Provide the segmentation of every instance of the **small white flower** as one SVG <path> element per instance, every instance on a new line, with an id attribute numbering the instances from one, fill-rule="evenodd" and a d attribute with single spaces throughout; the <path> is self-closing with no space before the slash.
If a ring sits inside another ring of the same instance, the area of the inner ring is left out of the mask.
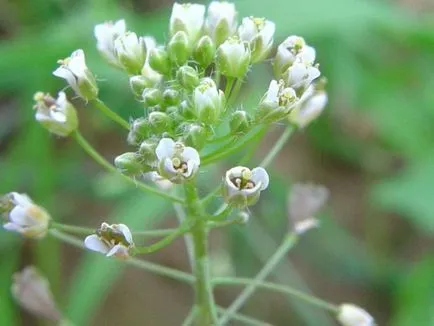
<path id="1" fill-rule="evenodd" d="M 238 34 L 241 40 L 248 43 L 252 52 L 251 57 L 252 63 L 255 63 L 261 61 L 266 58 L 270 51 L 272 47 L 273 43 L 273 38 L 275 30 L 275 25 L 274 23 L 263 18 L 249 17 L 244 17 L 242 23 L 238 29 Z"/>
<path id="2" fill-rule="evenodd" d="M 48 281 L 32 266 L 28 266 L 21 271 L 13 275 L 13 282 L 11 287 L 11 291 L 14 298 L 19 304 L 22 307 L 36 316 L 43 317 L 56 322 L 60 321 L 62 317 L 61 314 L 54 301 L 53 295 L 50 290 Z"/>
<path id="3" fill-rule="evenodd" d="M 120 66 L 119 65 L 115 52 L 115 40 L 121 35 L 126 34 L 126 25 L 124 19 L 114 22 L 107 22 L 100 24 L 96 25 L 94 29 L 94 34 L 97 40 L 97 48 L 101 54 L 108 60 L 108 62 L 116 66 Z"/>
<path id="4" fill-rule="evenodd" d="M 121 65 L 127 72 L 131 74 L 135 74 L 140 73 L 145 63 L 146 57 L 145 42 L 142 37 L 138 37 L 136 33 L 132 32 L 126 32 L 117 38 L 114 43 L 114 48 L 116 56 L 118 60 Z"/>
<path id="5" fill-rule="evenodd" d="M 30 198 L 26 195 L 13 192 L 9 194 L 10 203 L 12 208 L 8 215 L 9 222 L 3 225 L 5 230 L 17 232 L 26 237 L 40 239 L 46 235 L 51 217 L 44 209 L 34 204 Z"/>
<path id="6" fill-rule="evenodd" d="M 248 167 L 238 166 L 227 171 L 225 176 L 223 189 L 224 197 L 226 202 L 237 207 L 243 207 L 255 204 L 259 198 L 260 192 L 268 187 L 269 182 L 269 178 L 268 174 L 264 168 L 258 167 L 251 170 Z"/>
<path id="7" fill-rule="evenodd" d="M 288 200 L 288 213 L 291 224 L 293 224 L 294 231 L 299 234 L 302 234 L 309 230 L 318 226 L 319 222 L 314 216 L 324 204 L 328 197 L 329 193 L 326 187 L 308 184 L 294 184 L 291 188 Z"/>
<path id="8" fill-rule="evenodd" d="M 291 111 L 289 117 L 289 121 L 300 128 L 304 128 L 314 120 L 320 116 L 328 102 L 328 98 L 327 93 L 323 90 L 314 90 L 314 86 L 312 84 L 304 93 L 299 103 L 295 109 Z"/>
<path id="9" fill-rule="evenodd" d="M 200 157 L 198 152 L 194 148 L 185 146 L 179 142 L 175 142 L 169 138 L 162 138 L 156 148 L 156 154 L 158 162 L 159 174 L 174 183 L 181 183 L 186 180 L 193 178 L 198 170 L 200 165 Z"/>
<path id="10" fill-rule="evenodd" d="M 247 73 L 249 67 L 251 56 L 251 52 L 249 48 L 246 43 L 242 42 L 236 37 L 231 37 L 218 47 L 216 54 L 216 62 L 218 69 L 221 73 L 223 75 L 228 77 L 241 78 Z"/>
<path id="11" fill-rule="evenodd" d="M 193 96 L 193 102 L 196 115 L 200 121 L 203 121 L 207 123 L 212 123 L 216 121 L 220 116 L 224 108 L 225 102 L 225 97 L 223 92 L 218 89 L 214 81 L 210 78 L 205 78 L 200 81 L 200 84 L 195 88 Z"/>
<path id="12" fill-rule="evenodd" d="M 339 311 L 337 317 L 338 321 L 340 322 L 342 326 L 375 326 L 375 323 L 374 319 L 368 312 L 361 308 L 352 304 L 343 304 L 339 306 Z"/>
<path id="13" fill-rule="evenodd" d="M 237 13 L 234 4 L 225 1 L 221 2 L 217 1 L 212 1 L 208 8 L 208 13 L 205 24 L 205 28 L 208 35 L 213 39 L 217 46 L 221 44 L 225 40 L 236 32 L 237 24 Z"/>
<path id="14" fill-rule="evenodd" d="M 198 4 L 194 4 L 188 3 L 184 4 L 174 3 L 170 20 L 170 35 L 173 36 L 176 32 L 181 31 L 186 32 L 189 38 L 190 44 L 192 44 L 199 38 L 204 22 L 205 6 Z"/>
<path id="15" fill-rule="evenodd" d="M 101 227 L 95 232 L 97 233 L 86 237 L 84 241 L 85 247 L 93 251 L 100 252 L 108 257 L 115 256 L 122 259 L 125 259 L 129 257 L 129 250 L 134 247 L 134 244 L 131 232 L 127 226 L 123 224 L 114 224 L 110 225 L 106 223 L 102 223 Z"/>
<path id="16" fill-rule="evenodd" d="M 58 62 L 61 66 L 54 71 L 53 74 L 58 77 L 65 79 L 78 96 L 79 96 L 86 100 L 91 100 L 96 98 L 98 94 L 98 89 L 95 78 L 86 65 L 84 51 L 80 49 L 73 52 L 71 56 L 63 60 L 59 60 Z"/>
<path id="17" fill-rule="evenodd" d="M 43 94 L 42 92 L 38 92 L 33 96 L 36 103 L 34 107 L 36 111 L 35 118 L 39 122 L 48 130 L 53 133 L 60 136 L 67 136 L 72 132 L 78 128 L 78 120 L 76 111 L 72 104 L 68 101 L 64 92 L 59 92 L 57 100 L 53 98 L 48 94 Z"/>
<path id="18" fill-rule="evenodd" d="M 174 185 L 172 182 L 158 174 L 157 172 L 154 171 L 146 173 L 143 176 L 145 180 L 149 180 L 155 183 L 157 186 L 158 187 L 163 190 L 169 190 L 174 187 L 172 186 Z"/>
<path id="19" fill-rule="evenodd" d="M 282 77 L 285 81 L 288 86 L 298 90 L 300 89 L 303 90 L 308 88 L 314 80 L 320 76 L 320 71 L 317 66 L 312 65 L 308 63 L 304 62 L 300 59 L 295 62 L 284 72 Z"/>

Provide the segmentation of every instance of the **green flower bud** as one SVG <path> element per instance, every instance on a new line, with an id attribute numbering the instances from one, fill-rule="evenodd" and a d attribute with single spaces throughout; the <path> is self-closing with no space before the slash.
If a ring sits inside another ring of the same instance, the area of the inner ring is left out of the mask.
<path id="1" fill-rule="evenodd" d="M 178 65 L 182 65 L 186 63 L 190 55 L 190 51 L 189 42 L 187 34 L 183 31 L 178 31 L 170 40 L 167 46 L 167 51 L 170 59 L 174 64 Z"/>
<path id="2" fill-rule="evenodd" d="M 152 107 L 157 105 L 161 103 L 162 97 L 161 91 L 159 89 L 153 88 L 148 88 L 144 89 L 142 94 L 143 101 L 146 107 Z"/>
<path id="3" fill-rule="evenodd" d="M 132 122 L 131 126 L 130 131 L 127 138 L 127 142 L 132 145 L 137 145 L 141 143 L 144 139 L 148 138 L 150 131 L 151 133 L 151 128 L 150 123 L 148 119 L 142 117 L 137 119 Z"/>
<path id="4" fill-rule="evenodd" d="M 212 39 L 208 36 L 202 36 L 197 43 L 193 52 L 193 56 L 194 60 L 198 62 L 203 68 L 207 67 L 213 62 L 216 50 L 216 47 Z"/>
<path id="5" fill-rule="evenodd" d="M 158 111 L 154 112 L 151 112 L 148 117 L 152 130 L 157 133 L 162 133 L 171 129 L 172 125 L 172 121 L 170 117 L 166 113 L 162 112 L 156 112 Z"/>
<path id="6" fill-rule="evenodd" d="M 179 111 L 178 109 L 179 114 L 183 117 L 188 120 L 196 118 L 195 117 L 195 113 L 194 108 L 190 103 L 186 101 L 182 101 L 179 106 Z"/>
<path id="7" fill-rule="evenodd" d="M 244 77 L 248 70 L 251 58 L 251 54 L 249 49 L 247 45 L 239 40 L 239 38 L 233 37 L 226 41 L 217 49 L 216 58 L 217 69 L 220 71 L 222 75 L 229 77 L 240 78 Z"/>
<path id="8" fill-rule="evenodd" d="M 141 158 L 139 154 L 134 152 L 127 152 L 120 155 L 115 158 L 114 163 L 117 169 L 123 174 L 130 176 L 137 176 L 144 172 L 144 166 L 141 160 Z"/>
<path id="9" fill-rule="evenodd" d="M 168 54 L 163 47 L 157 47 L 156 48 L 152 48 L 149 53 L 149 64 L 152 69 L 164 75 L 168 75 L 170 73 L 171 67 L 171 66 Z"/>
<path id="10" fill-rule="evenodd" d="M 134 95 L 139 97 L 140 96 L 141 96 L 145 88 L 150 87 L 152 87 L 150 86 L 148 81 L 147 78 L 141 75 L 135 75 L 137 76 L 132 76 L 129 81 L 130 83 L 130 87 Z"/>
<path id="11" fill-rule="evenodd" d="M 178 90 L 172 89 L 168 88 L 170 89 L 166 89 L 163 93 L 163 101 L 166 106 L 175 106 L 179 104 L 180 98 L 180 94 Z"/>
<path id="12" fill-rule="evenodd" d="M 236 111 L 232 113 L 229 124 L 230 126 L 231 133 L 236 134 L 243 134 L 247 133 L 250 129 L 251 124 L 251 120 L 247 112 L 245 111 L 239 110 L 241 111 Z"/>
<path id="13" fill-rule="evenodd" d="M 183 138 L 185 145 L 193 147 L 199 150 L 205 146 L 208 136 L 208 132 L 205 127 L 199 124 L 186 124 L 181 127 L 184 129 L 183 134 L 184 134 Z"/>
<path id="14" fill-rule="evenodd" d="M 0 196 L 0 218 L 4 215 L 9 213 L 13 208 L 14 207 L 11 194 L 5 194 L 7 195 Z"/>
<path id="15" fill-rule="evenodd" d="M 183 87 L 188 90 L 193 90 L 199 83 L 199 76 L 197 71 L 192 67 L 186 65 L 179 68 L 177 74 L 177 78 L 182 87 Z"/>
<path id="16" fill-rule="evenodd" d="M 150 166 L 154 165 L 156 158 L 155 151 L 156 147 L 156 143 L 152 141 L 148 140 L 144 140 L 140 145 L 139 149 L 139 153 L 144 163 Z"/>

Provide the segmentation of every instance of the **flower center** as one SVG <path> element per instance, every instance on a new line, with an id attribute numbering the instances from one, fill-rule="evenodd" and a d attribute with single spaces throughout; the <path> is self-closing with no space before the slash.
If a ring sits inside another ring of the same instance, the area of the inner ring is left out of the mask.
<path id="1" fill-rule="evenodd" d="M 130 244 L 126 239 L 122 232 L 116 230 L 110 226 L 104 226 L 96 230 L 96 234 L 104 241 L 110 245 L 113 246 L 120 244 L 124 245 L 124 246 L 129 248 Z"/>
<path id="2" fill-rule="evenodd" d="M 178 157 L 174 157 L 173 159 L 172 157 L 172 163 L 173 167 L 176 171 L 181 173 L 185 173 L 188 171 L 188 167 L 187 163 L 183 161 L 179 158 Z"/>
<path id="3" fill-rule="evenodd" d="M 265 18 L 251 17 L 251 19 L 255 25 L 257 30 L 258 30 L 259 33 L 265 26 L 265 22 L 266 20 Z"/>
<path id="4" fill-rule="evenodd" d="M 250 170 L 249 169 L 245 169 L 241 172 L 241 176 L 230 179 L 233 185 L 239 189 L 241 190 L 244 189 L 251 189 L 255 187 L 255 182 L 251 181 L 252 174 Z"/>

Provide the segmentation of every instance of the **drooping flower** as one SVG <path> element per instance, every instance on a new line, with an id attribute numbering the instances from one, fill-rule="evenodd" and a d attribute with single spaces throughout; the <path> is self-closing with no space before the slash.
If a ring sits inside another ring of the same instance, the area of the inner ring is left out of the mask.
<path id="1" fill-rule="evenodd" d="M 373 317 L 369 313 L 363 309 L 355 305 L 351 304 L 343 304 L 339 306 L 339 311 L 337 317 L 338 320 L 342 326 L 375 326 L 375 322 Z"/>
<path id="2" fill-rule="evenodd" d="M 269 53 L 272 47 L 273 43 L 273 38 L 275 30 L 275 24 L 272 22 L 264 18 L 250 17 L 244 17 L 242 22 L 238 29 L 238 34 L 241 40 L 248 43 L 250 47 L 251 51 L 251 59 L 252 63 L 256 63 L 265 59 Z"/>
<path id="3" fill-rule="evenodd" d="M 225 176 L 223 190 L 224 197 L 226 202 L 236 207 L 243 207 L 255 204 L 258 200 L 260 196 L 260 192 L 268 187 L 269 182 L 269 178 L 268 174 L 264 168 L 258 167 L 251 170 L 248 167 L 238 166 L 227 171 Z"/>
<path id="4" fill-rule="evenodd" d="M 96 98 L 98 94 L 98 89 L 95 78 L 92 73 L 88 68 L 85 61 L 85 56 L 83 50 L 80 49 L 73 52 L 70 57 L 57 62 L 61 65 L 52 73 L 56 76 L 65 79 L 69 85 L 73 89 L 76 94 L 85 100 L 91 100 Z"/>
<path id="5" fill-rule="evenodd" d="M 216 53 L 216 60 L 217 68 L 221 74 L 228 77 L 241 78 L 247 73 L 249 66 L 251 58 L 251 52 L 248 46 L 237 37 L 231 37 L 219 46 Z"/>
<path id="6" fill-rule="evenodd" d="M 181 183 L 194 177 L 199 169 L 200 163 L 200 157 L 195 148 L 183 146 L 185 145 L 180 142 L 176 142 L 169 138 L 162 138 L 159 143 L 156 149 L 156 154 L 158 162 L 158 166 L 159 174 L 174 183 Z"/>
<path id="7" fill-rule="evenodd" d="M 210 78 L 203 78 L 200 83 L 195 89 L 193 95 L 193 103 L 196 114 L 199 120 L 208 123 L 212 123 L 217 121 L 224 109 L 225 101 L 225 96 L 223 92 L 218 89 L 214 81 Z"/>
<path id="8" fill-rule="evenodd" d="M 237 26 L 237 13 L 234 4 L 224 1 L 223 2 L 217 1 L 212 1 L 208 8 L 208 12 L 205 23 L 205 29 L 208 35 L 210 35 L 213 40 L 217 46 L 224 42 L 227 38 L 235 34 Z"/>
<path id="9" fill-rule="evenodd" d="M 27 266 L 20 272 L 13 274 L 13 282 L 11 288 L 12 295 L 19 305 L 29 312 L 33 314 L 53 321 L 58 322 L 62 319 L 61 313 L 54 301 L 53 295 L 50 289 L 48 280 L 41 275 L 36 268 L 32 266 Z"/>
<path id="10" fill-rule="evenodd" d="M 170 35 L 173 36 L 176 32 L 180 31 L 184 31 L 188 35 L 191 46 L 199 37 L 204 23 L 205 6 L 198 4 L 185 3 L 185 4 L 174 3 L 170 19 Z"/>
<path id="11" fill-rule="evenodd" d="M 97 49 L 105 58 L 111 65 L 119 66 L 115 51 L 115 40 L 121 35 L 126 34 L 126 25 L 124 19 L 113 22 L 107 22 L 100 24 L 96 25 L 94 29 L 94 34 L 97 40 Z"/>
<path id="12" fill-rule="evenodd" d="M 109 257 L 114 256 L 123 259 L 127 259 L 129 256 L 129 252 L 134 246 L 134 244 L 131 232 L 125 224 L 114 224 L 110 225 L 104 222 L 99 229 L 96 230 L 96 234 L 90 235 L 85 238 L 84 243 L 87 248 L 93 251 L 99 252 Z"/>
<path id="13" fill-rule="evenodd" d="M 126 32 L 117 38 L 114 43 L 114 50 L 117 59 L 120 65 L 130 74 L 134 75 L 140 73 L 145 63 L 146 57 L 145 41 L 142 37 L 138 37 L 136 33 L 132 32 Z"/>
<path id="14" fill-rule="evenodd" d="M 73 105 L 68 101 L 64 92 L 59 92 L 57 100 L 47 94 L 41 92 L 37 92 L 34 96 L 36 103 L 33 108 L 36 110 L 35 119 L 49 131 L 57 135 L 65 137 L 78 128 L 78 120 L 76 111 Z"/>
<path id="15" fill-rule="evenodd" d="M 314 85 L 311 85 L 303 94 L 300 100 L 295 109 L 290 112 L 289 117 L 289 122 L 300 128 L 304 128 L 314 120 L 320 116 L 328 102 L 328 97 L 326 91 L 323 89 L 315 89 Z"/>
<path id="16" fill-rule="evenodd" d="M 43 208 L 33 203 L 31 199 L 27 195 L 14 192 L 7 195 L 10 205 L 12 208 L 8 213 L 8 222 L 3 225 L 4 229 L 22 234 L 24 237 L 39 239 L 45 236 L 48 230 L 49 224 L 51 217 Z"/>

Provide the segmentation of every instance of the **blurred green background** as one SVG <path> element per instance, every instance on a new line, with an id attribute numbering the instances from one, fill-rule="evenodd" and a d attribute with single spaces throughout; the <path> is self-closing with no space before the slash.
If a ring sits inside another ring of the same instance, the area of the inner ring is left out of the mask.
<path id="1" fill-rule="evenodd" d="M 322 72 L 328 78 L 329 104 L 325 114 L 307 130 L 296 134 L 273 164 L 271 188 L 253 210 L 249 224 L 215 232 L 211 238 L 214 274 L 253 276 L 278 245 L 287 227 L 286 201 L 290 183 L 311 181 L 325 185 L 332 191 L 329 204 L 322 215 L 322 227 L 307 234 L 272 276 L 274 280 L 308 291 L 335 303 L 354 302 L 372 312 L 380 326 L 434 326 L 434 111 L 434 3 L 430 0 L 363 1 L 359 0 L 253 0 L 236 1 L 240 17 L 248 15 L 264 16 L 277 23 L 276 44 L 292 33 L 301 35 L 316 48 Z M 171 0 L 94 0 L 2 0 L 0 6 L 0 192 L 17 191 L 27 193 L 50 211 L 55 219 L 66 223 L 94 227 L 106 219 L 126 223 L 137 229 L 175 226 L 174 212 L 167 203 L 117 183 L 117 179 L 105 174 L 71 139 L 59 139 L 50 135 L 33 121 L 32 96 L 38 90 L 55 92 L 65 86 L 63 81 L 52 76 L 57 61 L 78 48 L 85 49 L 88 65 L 99 78 L 102 99 L 126 119 L 142 115 L 142 109 L 130 94 L 127 77 L 106 65 L 96 51 L 92 26 L 106 20 L 126 19 L 128 27 L 141 35 L 153 35 L 161 42 L 166 41 Z M 192 301 L 192 292 L 187 286 L 131 268 L 47 239 L 36 243 L 0 230 L 0 326 L 41 324 L 13 304 L 10 292 L 11 274 L 28 264 L 35 264 L 48 276 L 57 300 L 68 316 L 78 325 L 177 325 L 187 313 Z M 305 304 L 259 290 L 242 312 L 277 325 L 323 326 L 336 325 L 332 317 Z M 128 150 L 125 133 L 90 107 L 80 107 L 79 112 L 82 133 L 111 161 L 117 155 Z M 269 64 L 255 68 L 243 93 L 243 107 L 252 107 L 264 93 L 271 77 Z M 183 243 L 180 239 L 169 248 L 145 258 L 183 270 L 189 270 Z M 282 127 L 276 125 L 259 147 L 252 163 L 259 161 Z M 233 158 L 218 171 L 206 171 L 200 176 L 203 183 L 219 183 L 222 170 L 237 161 Z M 237 291 L 224 288 L 216 291 L 218 303 L 228 306 Z"/>

